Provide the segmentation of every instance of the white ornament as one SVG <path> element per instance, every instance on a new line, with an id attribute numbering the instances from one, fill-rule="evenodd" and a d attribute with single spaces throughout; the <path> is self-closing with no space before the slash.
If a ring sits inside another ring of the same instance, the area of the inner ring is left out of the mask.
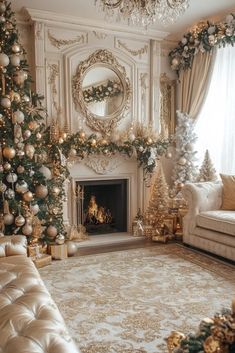
<path id="1" fill-rule="evenodd" d="M 0 65 L 1 67 L 5 67 L 8 66 L 10 61 L 8 56 L 4 53 L 0 53 Z"/>
<path id="2" fill-rule="evenodd" d="M 11 107 L 11 102 L 9 98 L 7 97 L 3 97 L 1 100 L 1 104 L 5 109 L 6 107 L 6 109 Z"/>
<path id="3" fill-rule="evenodd" d="M 49 168 L 43 165 L 42 166 L 39 170 L 43 175 L 44 176 L 46 180 L 50 180 L 52 178 L 52 174 Z"/>
<path id="4" fill-rule="evenodd" d="M 19 181 L 16 185 L 15 190 L 19 193 L 24 193 L 28 191 L 28 184 L 23 180 L 24 181 Z"/>
<path id="5" fill-rule="evenodd" d="M 17 180 L 18 179 L 17 174 L 13 173 L 9 173 L 6 178 L 6 180 L 10 183 L 15 183 Z"/>
<path id="6" fill-rule="evenodd" d="M 20 66 L 20 56 L 16 54 L 12 55 L 11 54 L 10 61 L 13 66 Z"/>
<path id="7" fill-rule="evenodd" d="M 25 154 L 31 159 L 33 158 L 35 151 L 35 149 L 33 145 L 27 144 L 26 143 L 25 150 Z"/>
<path id="8" fill-rule="evenodd" d="M 40 209 L 38 204 L 34 204 L 30 206 L 30 209 L 34 216 L 35 215 L 39 212 Z"/>
<path id="9" fill-rule="evenodd" d="M 24 113 L 22 111 L 18 110 L 14 112 L 13 115 L 13 121 L 19 124 L 23 123 L 24 121 Z"/>

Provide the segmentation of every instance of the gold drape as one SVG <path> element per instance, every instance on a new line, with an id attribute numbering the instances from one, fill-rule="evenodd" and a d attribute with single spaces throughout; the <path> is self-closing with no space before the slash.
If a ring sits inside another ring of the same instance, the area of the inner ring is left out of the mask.
<path id="1" fill-rule="evenodd" d="M 181 112 L 188 113 L 191 118 L 196 119 L 204 101 L 209 84 L 214 61 L 215 51 L 210 51 L 212 52 L 199 53 L 194 56 L 192 66 L 189 70 L 181 70 L 179 78 L 179 109 Z"/>

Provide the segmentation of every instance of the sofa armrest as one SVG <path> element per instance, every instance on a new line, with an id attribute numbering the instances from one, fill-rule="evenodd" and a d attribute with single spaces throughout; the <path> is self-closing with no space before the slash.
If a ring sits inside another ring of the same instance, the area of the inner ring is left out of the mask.
<path id="1" fill-rule="evenodd" d="M 27 240 L 25 236 L 21 235 L 11 235 L 13 236 L 8 236 L 0 237 L 0 257 L 19 255 L 26 255 L 27 257 Z"/>
<path id="2" fill-rule="evenodd" d="M 182 191 L 184 197 L 188 203 L 189 211 L 191 213 L 197 214 L 203 211 L 206 211 L 220 209 L 222 204 L 222 183 L 218 182 L 200 182 L 198 183 L 189 183 L 185 185 Z"/>
<path id="3" fill-rule="evenodd" d="M 186 236 L 193 232 L 196 225 L 196 217 L 200 212 L 205 211 L 220 209 L 222 202 L 222 182 L 200 182 L 198 183 L 189 183 L 184 186 L 182 190 L 182 193 L 188 204 L 188 212 L 183 220 L 183 226 L 184 236 Z"/>

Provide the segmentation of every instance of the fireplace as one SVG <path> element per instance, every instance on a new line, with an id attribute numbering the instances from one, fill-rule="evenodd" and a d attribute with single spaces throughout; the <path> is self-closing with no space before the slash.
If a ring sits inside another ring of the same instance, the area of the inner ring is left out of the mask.
<path id="1" fill-rule="evenodd" d="M 110 179 L 108 180 L 77 181 L 77 187 L 80 191 L 82 202 L 77 205 L 77 211 L 78 223 L 81 222 L 85 227 L 89 235 L 122 232 L 127 232 L 127 179 Z"/>

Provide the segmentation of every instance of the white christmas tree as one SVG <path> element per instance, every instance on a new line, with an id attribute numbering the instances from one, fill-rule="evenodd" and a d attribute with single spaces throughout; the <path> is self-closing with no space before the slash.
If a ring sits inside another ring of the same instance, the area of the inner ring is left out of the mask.
<path id="1" fill-rule="evenodd" d="M 196 151 L 194 151 L 194 144 L 197 138 L 197 137 L 194 131 L 194 121 L 190 118 L 188 114 L 177 111 L 177 123 L 175 137 L 176 150 L 175 157 L 175 166 L 173 170 L 173 175 L 172 177 L 174 184 L 173 188 L 174 194 L 177 194 L 179 190 L 181 190 L 183 186 L 186 182 L 190 182 L 194 181 L 197 173 L 197 169 L 195 165 L 196 157 Z"/>
<path id="2" fill-rule="evenodd" d="M 206 150 L 203 162 L 199 171 L 199 175 L 197 176 L 197 180 L 198 182 L 213 181 L 217 180 L 217 178 L 216 171 L 214 167 L 211 159 L 208 150 Z"/>

